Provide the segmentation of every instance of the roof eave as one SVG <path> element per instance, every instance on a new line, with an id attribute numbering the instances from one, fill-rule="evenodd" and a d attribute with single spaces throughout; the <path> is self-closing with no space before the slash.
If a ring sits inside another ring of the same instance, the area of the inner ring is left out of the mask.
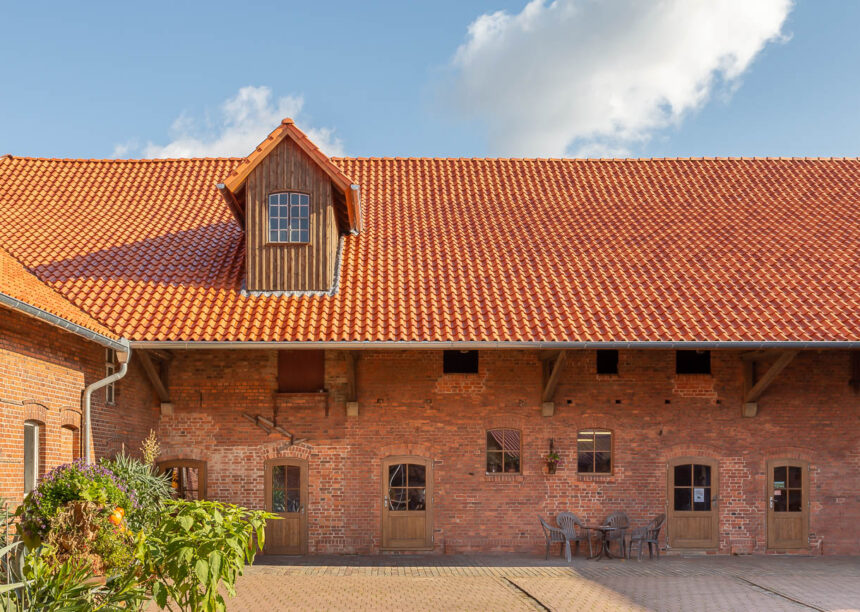
<path id="1" fill-rule="evenodd" d="M 257 349 L 262 348 L 281 349 L 318 349 L 322 348 L 351 350 L 360 349 L 480 349 L 484 350 L 497 349 L 658 349 L 699 350 L 713 349 L 738 350 L 776 349 L 843 350 L 860 349 L 860 340 L 834 340 L 830 341 L 306 341 L 131 341 L 131 347 L 143 349 Z"/>
<path id="2" fill-rule="evenodd" d="M 97 343 L 101 345 L 118 351 L 127 352 L 130 345 L 129 341 L 123 338 L 112 338 L 83 326 L 75 323 L 3 293 L 0 293 L 0 303 L 26 315 L 31 316 L 56 327 L 60 328 Z"/>

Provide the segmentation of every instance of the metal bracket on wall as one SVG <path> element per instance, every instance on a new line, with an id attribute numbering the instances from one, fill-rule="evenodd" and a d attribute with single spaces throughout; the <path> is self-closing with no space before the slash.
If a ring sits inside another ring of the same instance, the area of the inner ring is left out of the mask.
<path id="1" fill-rule="evenodd" d="M 277 425 L 271 420 L 261 415 L 252 415 L 243 411 L 242 416 L 262 429 L 268 434 L 276 432 L 289 438 L 290 445 L 298 444 L 307 440 L 308 439 L 297 439 L 289 432 L 279 425 Z"/>

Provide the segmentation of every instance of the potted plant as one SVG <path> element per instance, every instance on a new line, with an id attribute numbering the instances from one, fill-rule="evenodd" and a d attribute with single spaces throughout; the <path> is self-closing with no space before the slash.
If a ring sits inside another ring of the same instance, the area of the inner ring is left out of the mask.
<path id="1" fill-rule="evenodd" d="M 545 459 L 547 466 L 549 474 L 555 474 L 556 472 L 557 466 L 560 461 L 560 456 L 557 451 L 553 450 L 549 450 L 551 451 L 546 455 Z"/>

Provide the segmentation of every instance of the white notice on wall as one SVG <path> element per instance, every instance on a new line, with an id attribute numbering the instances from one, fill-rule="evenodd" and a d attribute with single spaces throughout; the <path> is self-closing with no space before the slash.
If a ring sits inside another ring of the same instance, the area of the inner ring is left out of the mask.
<path id="1" fill-rule="evenodd" d="M 705 488 L 693 488 L 693 499 L 694 503 L 703 503 L 705 500 Z"/>

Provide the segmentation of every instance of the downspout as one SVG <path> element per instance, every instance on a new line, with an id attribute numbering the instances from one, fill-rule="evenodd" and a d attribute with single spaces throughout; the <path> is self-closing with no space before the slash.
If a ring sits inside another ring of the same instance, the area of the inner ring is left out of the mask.
<path id="1" fill-rule="evenodd" d="M 131 354 L 131 347 L 126 343 L 124 349 L 116 351 L 117 359 L 120 364 L 120 369 L 111 375 L 95 382 L 87 386 L 83 392 L 82 405 L 82 415 L 84 422 L 82 426 L 85 461 L 87 465 L 92 463 L 91 441 L 92 437 L 91 414 L 91 400 L 93 392 L 121 379 L 126 375 Z"/>

